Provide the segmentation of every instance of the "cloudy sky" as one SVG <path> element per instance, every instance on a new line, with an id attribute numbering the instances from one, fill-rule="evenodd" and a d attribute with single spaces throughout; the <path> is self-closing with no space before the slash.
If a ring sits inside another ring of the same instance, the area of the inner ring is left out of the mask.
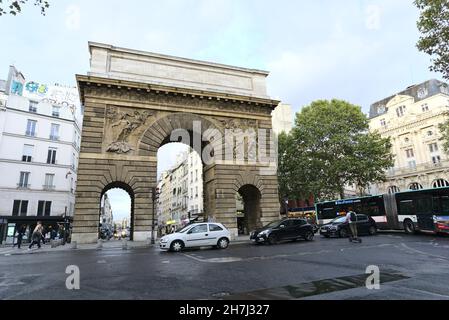
<path id="1" fill-rule="evenodd" d="M 313 1 L 297 0 L 174 0 L 154 1 L 82 0 L 76 1 L 50 0 L 51 6 L 46 16 L 41 16 L 36 8 L 27 4 L 20 16 L 0 16 L 1 49 L 0 54 L 0 78 L 6 78 L 9 64 L 15 64 L 27 78 L 42 82 L 75 85 L 75 74 L 85 74 L 89 68 L 88 40 L 119 46 L 270 71 L 268 87 L 270 96 L 291 104 L 295 112 L 315 99 L 332 98 L 344 99 L 361 106 L 366 113 L 370 104 L 412 85 L 433 78 L 441 79 L 440 75 L 428 71 L 429 57 L 417 51 L 415 44 L 419 36 L 416 27 L 418 12 L 410 0 L 317 0 Z M 169 146 L 162 156 L 164 167 L 173 163 L 175 148 Z"/>

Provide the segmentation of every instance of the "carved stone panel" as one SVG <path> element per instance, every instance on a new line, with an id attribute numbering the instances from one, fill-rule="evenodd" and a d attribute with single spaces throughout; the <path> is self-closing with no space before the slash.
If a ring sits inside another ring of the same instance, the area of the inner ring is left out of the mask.
<path id="1" fill-rule="evenodd" d="M 153 112 L 146 110 L 137 110 L 129 108 L 111 106 L 107 106 L 105 118 L 105 126 L 103 148 L 104 151 L 109 153 L 124 154 L 134 154 L 138 148 L 137 144 L 140 138 L 154 117 Z"/>

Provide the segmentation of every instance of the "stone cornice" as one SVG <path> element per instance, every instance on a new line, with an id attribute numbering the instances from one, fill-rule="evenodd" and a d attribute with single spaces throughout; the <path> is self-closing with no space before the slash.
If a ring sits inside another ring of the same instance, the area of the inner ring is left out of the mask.
<path id="1" fill-rule="evenodd" d="M 245 104 L 258 107 L 265 107 L 273 110 L 281 102 L 277 100 L 267 99 L 258 97 L 224 93 L 204 90 L 180 88 L 181 87 L 159 85 L 123 80 L 81 75 L 76 75 L 81 103 L 85 103 L 85 89 L 89 87 L 102 87 L 120 89 L 124 88 L 130 91 L 153 93 L 162 96 L 177 96 L 187 98 L 212 100 L 229 103 L 239 103 L 243 105 Z"/>
<path id="2" fill-rule="evenodd" d="M 379 128 L 383 130 L 381 130 L 377 129 L 380 134 L 391 134 L 395 132 L 395 131 L 404 130 L 409 130 L 417 127 L 425 123 L 427 120 L 441 116 L 447 115 L 448 111 L 444 110 L 446 111 L 441 111 L 434 113 L 429 114 L 429 116 L 421 118 L 413 121 L 402 123 L 393 127 L 389 127 L 385 129 Z"/>

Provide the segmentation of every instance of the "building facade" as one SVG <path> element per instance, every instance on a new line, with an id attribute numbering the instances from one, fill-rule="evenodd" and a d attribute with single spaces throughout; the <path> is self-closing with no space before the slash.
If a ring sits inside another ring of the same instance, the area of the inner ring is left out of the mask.
<path id="1" fill-rule="evenodd" d="M 111 205 L 107 194 L 106 193 L 103 197 L 103 202 L 101 208 L 100 223 L 102 224 L 111 225 L 112 227 L 114 219 L 113 218 L 113 213 Z"/>
<path id="2" fill-rule="evenodd" d="M 447 113 L 449 109 L 449 90 L 447 84 L 437 80 L 430 80 L 420 84 L 409 87 L 405 90 L 371 105 L 369 117 L 369 126 L 371 131 L 377 131 L 384 137 L 390 137 L 392 145 L 392 152 L 395 158 L 394 166 L 387 171 L 387 182 L 374 184 L 368 192 L 372 194 L 391 193 L 402 191 L 440 187 L 449 185 L 449 163 L 447 155 L 443 151 L 441 136 L 438 125 L 447 120 Z"/>
<path id="3" fill-rule="evenodd" d="M 159 195 L 156 212 L 158 217 L 159 230 L 164 230 L 168 232 L 172 226 L 179 227 L 184 225 L 198 218 L 201 218 L 203 214 L 203 165 L 200 157 L 197 152 L 192 150 L 178 154 L 176 163 L 174 167 L 167 171 L 162 173 L 158 183 Z"/>
<path id="4" fill-rule="evenodd" d="M 16 227 L 25 225 L 30 229 L 40 220 L 48 227 L 57 228 L 59 223 L 66 223 L 74 216 L 75 188 L 77 176 L 77 167 L 81 136 L 82 114 L 77 89 L 58 85 L 50 86 L 32 81 L 26 81 L 22 74 L 11 66 L 8 79 L 5 83 L 0 114 L 0 190 L 0 219 L 6 229 L 1 240 L 12 243 Z"/>
<path id="5" fill-rule="evenodd" d="M 288 133 L 292 130 L 293 126 L 293 114 L 291 105 L 283 103 L 281 103 L 272 111 L 272 126 L 274 133 L 278 135 L 282 132 Z"/>

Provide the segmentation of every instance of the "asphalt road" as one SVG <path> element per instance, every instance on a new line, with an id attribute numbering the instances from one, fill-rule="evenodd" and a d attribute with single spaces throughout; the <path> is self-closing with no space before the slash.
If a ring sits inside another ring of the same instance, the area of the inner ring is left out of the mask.
<path id="1" fill-rule="evenodd" d="M 225 250 L 202 249 L 186 251 L 178 254 L 163 252 L 156 248 L 136 249 L 81 250 L 23 255 L 0 256 L 0 299 L 299 299 L 449 299 L 449 237 L 425 235 L 408 236 L 400 233 L 363 237 L 363 244 L 349 243 L 347 239 L 326 239 L 316 236 L 313 242 L 302 241 L 285 243 L 273 246 L 245 244 L 231 246 Z M 364 285 L 366 267 L 374 264 L 380 268 L 381 280 L 380 290 L 368 290 Z M 65 283 L 68 276 L 65 272 L 68 265 L 77 265 L 80 271 L 80 290 L 67 290 Z"/>

